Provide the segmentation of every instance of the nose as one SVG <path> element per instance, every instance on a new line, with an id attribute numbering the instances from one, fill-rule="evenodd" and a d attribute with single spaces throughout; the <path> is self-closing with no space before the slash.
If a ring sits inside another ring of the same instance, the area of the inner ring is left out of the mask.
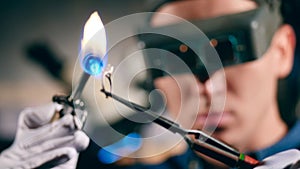
<path id="1" fill-rule="evenodd" d="M 208 102 L 208 104 L 212 104 L 214 101 L 215 100 L 220 100 L 215 98 L 222 98 L 221 100 L 224 100 L 226 92 L 226 80 L 224 71 L 221 70 L 216 72 L 210 76 L 208 75 L 204 77 L 202 77 L 202 80 L 198 78 L 200 82 L 200 84 L 199 85 L 202 90 L 200 90 L 200 94 L 201 96 L 206 98 Z M 204 82 L 203 80 L 204 78 Z"/>

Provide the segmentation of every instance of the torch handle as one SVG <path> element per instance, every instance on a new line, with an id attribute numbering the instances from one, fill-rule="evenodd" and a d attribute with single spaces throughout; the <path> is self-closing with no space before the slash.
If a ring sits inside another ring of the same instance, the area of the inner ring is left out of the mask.
<path id="1" fill-rule="evenodd" d="M 51 123 L 61 118 L 60 113 L 57 111 L 55 111 L 50 121 L 50 123 Z"/>
<path id="2" fill-rule="evenodd" d="M 74 100 L 70 100 L 70 98 L 69 96 L 59 95 L 54 95 L 56 96 L 53 96 L 52 100 L 57 103 L 63 105 L 63 109 L 60 110 L 55 112 L 51 120 L 49 121 L 52 122 L 58 120 L 62 117 L 67 114 L 71 114 L 72 115 L 77 117 L 75 118 L 73 118 L 75 126 L 78 129 L 82 129 L 84 125 L 88 114 L 85 108 L 85 103 L 79 99 Z"/>

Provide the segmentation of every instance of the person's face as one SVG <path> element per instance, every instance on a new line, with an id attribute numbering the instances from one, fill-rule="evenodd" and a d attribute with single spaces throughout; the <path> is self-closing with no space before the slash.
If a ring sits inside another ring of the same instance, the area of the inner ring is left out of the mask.
<path id="1" fill-rule="evenodd" d="M 204 130 L 208 131 L 217 127 L 213 134 L 216 137 L 234 146 L 243 151 L 248 151 L 252 149 L 251 145 L 263 134 L 261 129 L 272 128 L 276 113 L 278 114 L 276 98 L 277 82 L 279 77 L 278 68 L 280 65 L 280 59 L 273 59 L 281 53 L 276 47 L 270 47 L 261 59 L 242 64 L 224 68 L 225 77 L 222 70 L 217 71 L 206 82 L 200 82 L 197 78 L 194 84 L 195 76 L 186 74 L 175 77 L 166 77 L 157 78 L 154 82 L 155 86 L 162 91 L 166 98 L 168 111 L 178 118 L 181 123 L 185 126 L 193 123 L 192 128 Z M 186 1 L 182 1 L 174 2 L 161 7 L 158 12 L 169 13 L 189 20 L 198 19 L 205 19 L 223 15 L 241 12 L 256 8 L 256 4 L 252 1 L 248 0 L 192 0 Z M 161 26 L 175 22 L 177 20 L 165 20 L 154 15 L 151 24 L 154 26 Z"/>

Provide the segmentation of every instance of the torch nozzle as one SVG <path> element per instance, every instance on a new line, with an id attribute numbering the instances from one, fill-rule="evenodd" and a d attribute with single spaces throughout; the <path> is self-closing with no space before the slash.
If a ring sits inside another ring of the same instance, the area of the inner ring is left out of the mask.
<path id="1" fill-rule="evenodd" d="M 77 84 L 72 91 L 72 92 L 69 98 L 70 100 L 74 100 L 79 99 L 86 84 L 90 76 L 88 73 L 84 72 L 83 72 Z"/>

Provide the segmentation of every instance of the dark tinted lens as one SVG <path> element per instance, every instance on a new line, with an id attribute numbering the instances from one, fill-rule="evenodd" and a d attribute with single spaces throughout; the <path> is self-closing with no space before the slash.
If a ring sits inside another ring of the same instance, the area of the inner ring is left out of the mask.
<path id="1" fill-rule="evenodd" d="M 220 60 L 224 66 L 234 65 L 234 64 L 238 63 L 240 57 L 240 53 L 237 49 L 238 43 L 237 37 L 231 34 L 216 36 L 212 36 L 215 37 L 211 39 L 210 43 L 204 43 L 195 38 L 194 44 L 197 44 L 197 52 L 202 56 L 199 56 L 190 48 L 185 44 L 178 40 L 173 38 L 155 34 L 144 34 L 142 39 L 144 39 L 145 44 L 145 48 L 150 48 L 161 49 L 170 52 L 161 54 L 160 52 L 148 54 L 152 57 L 148 58 L 147 62 L 154 65 L 156 64 L 156 60 L 160 60 L 161 65 L 171 72 L 180 73 L 185 73 L 180 71 L 179 65 L 171 64 L 169 60 L 164 58 L 172 58 L 164 55 L 174 55 L 182 60 L 189 68 L 194 74 L 200 77 L 205 77 L 200 79 L 206 79 L 207 75 L 207 69 L 209 69 L 211 73 L 215 70 L 217 70 L 221 67 L 217 66 Z M 219 56 L 219 58 L 214 57 L 216 52 L 211 52 L 214 46 Z M 155 77 L 166 75 L 165 73 L 161 73 L 160 74 L 158 70 L 155 74 Z M 159 66 L 153 66 L 156 67 L 161 67 Z M 153 59 L 154 57 L 157 59 Z"/>
<path id="2" fill-rule="evenodd" d="M 178 44 L 177 43 L 176 48 L 170 50 L 170 52 L 174 53 L 177 56 L 181 59 L 187 64 L 190 69 L 194 69 L 196 68 L 199 61 L 200 61 L 196 54 L 188 47 L 186 45 L 182 44 Z"/>
<path id="3" fill-rule="evenodd" d="M 231 65 L 235 63 L 237 58 L 236 57 L 237 53 L 235 51 L 236 46 L 235 42 L 235 38 L 232 36 L 228 36 L 221 38 L 217 39 L 213 39 L 211 40 L 211 44 L 216 50 L 218 54 L 223 65 L 224 66 Z M 209 58 L 208 59 L 209 61 Z"/>
<path id="4" fill-rule="evenodd" d="M 168 51 L 169 51 L 181 59 L 189 68 L 192 73 L 197 76 L 200 81 L 204 81 L 208 78 L 208 74 L 204 65 L 197 54 L 190 48 L 186 45 L 181 43 L 177 43 L 172 46 L 172 48 L 169 48 Z M 174 69 L 179 68 L 175 66 L 177 65 L 173 65 L 174 67 Z"/>
<path id="5" fill-rule="evenodd" d="M 220 43 L 215 47 L 215 48 L 219 55 L 221 60 L 224 64 L 224 62 L 229 62 L 234 61 L 234 53 L 232 47 L 232 45 L 230 41 L 224 41 Z"/>

